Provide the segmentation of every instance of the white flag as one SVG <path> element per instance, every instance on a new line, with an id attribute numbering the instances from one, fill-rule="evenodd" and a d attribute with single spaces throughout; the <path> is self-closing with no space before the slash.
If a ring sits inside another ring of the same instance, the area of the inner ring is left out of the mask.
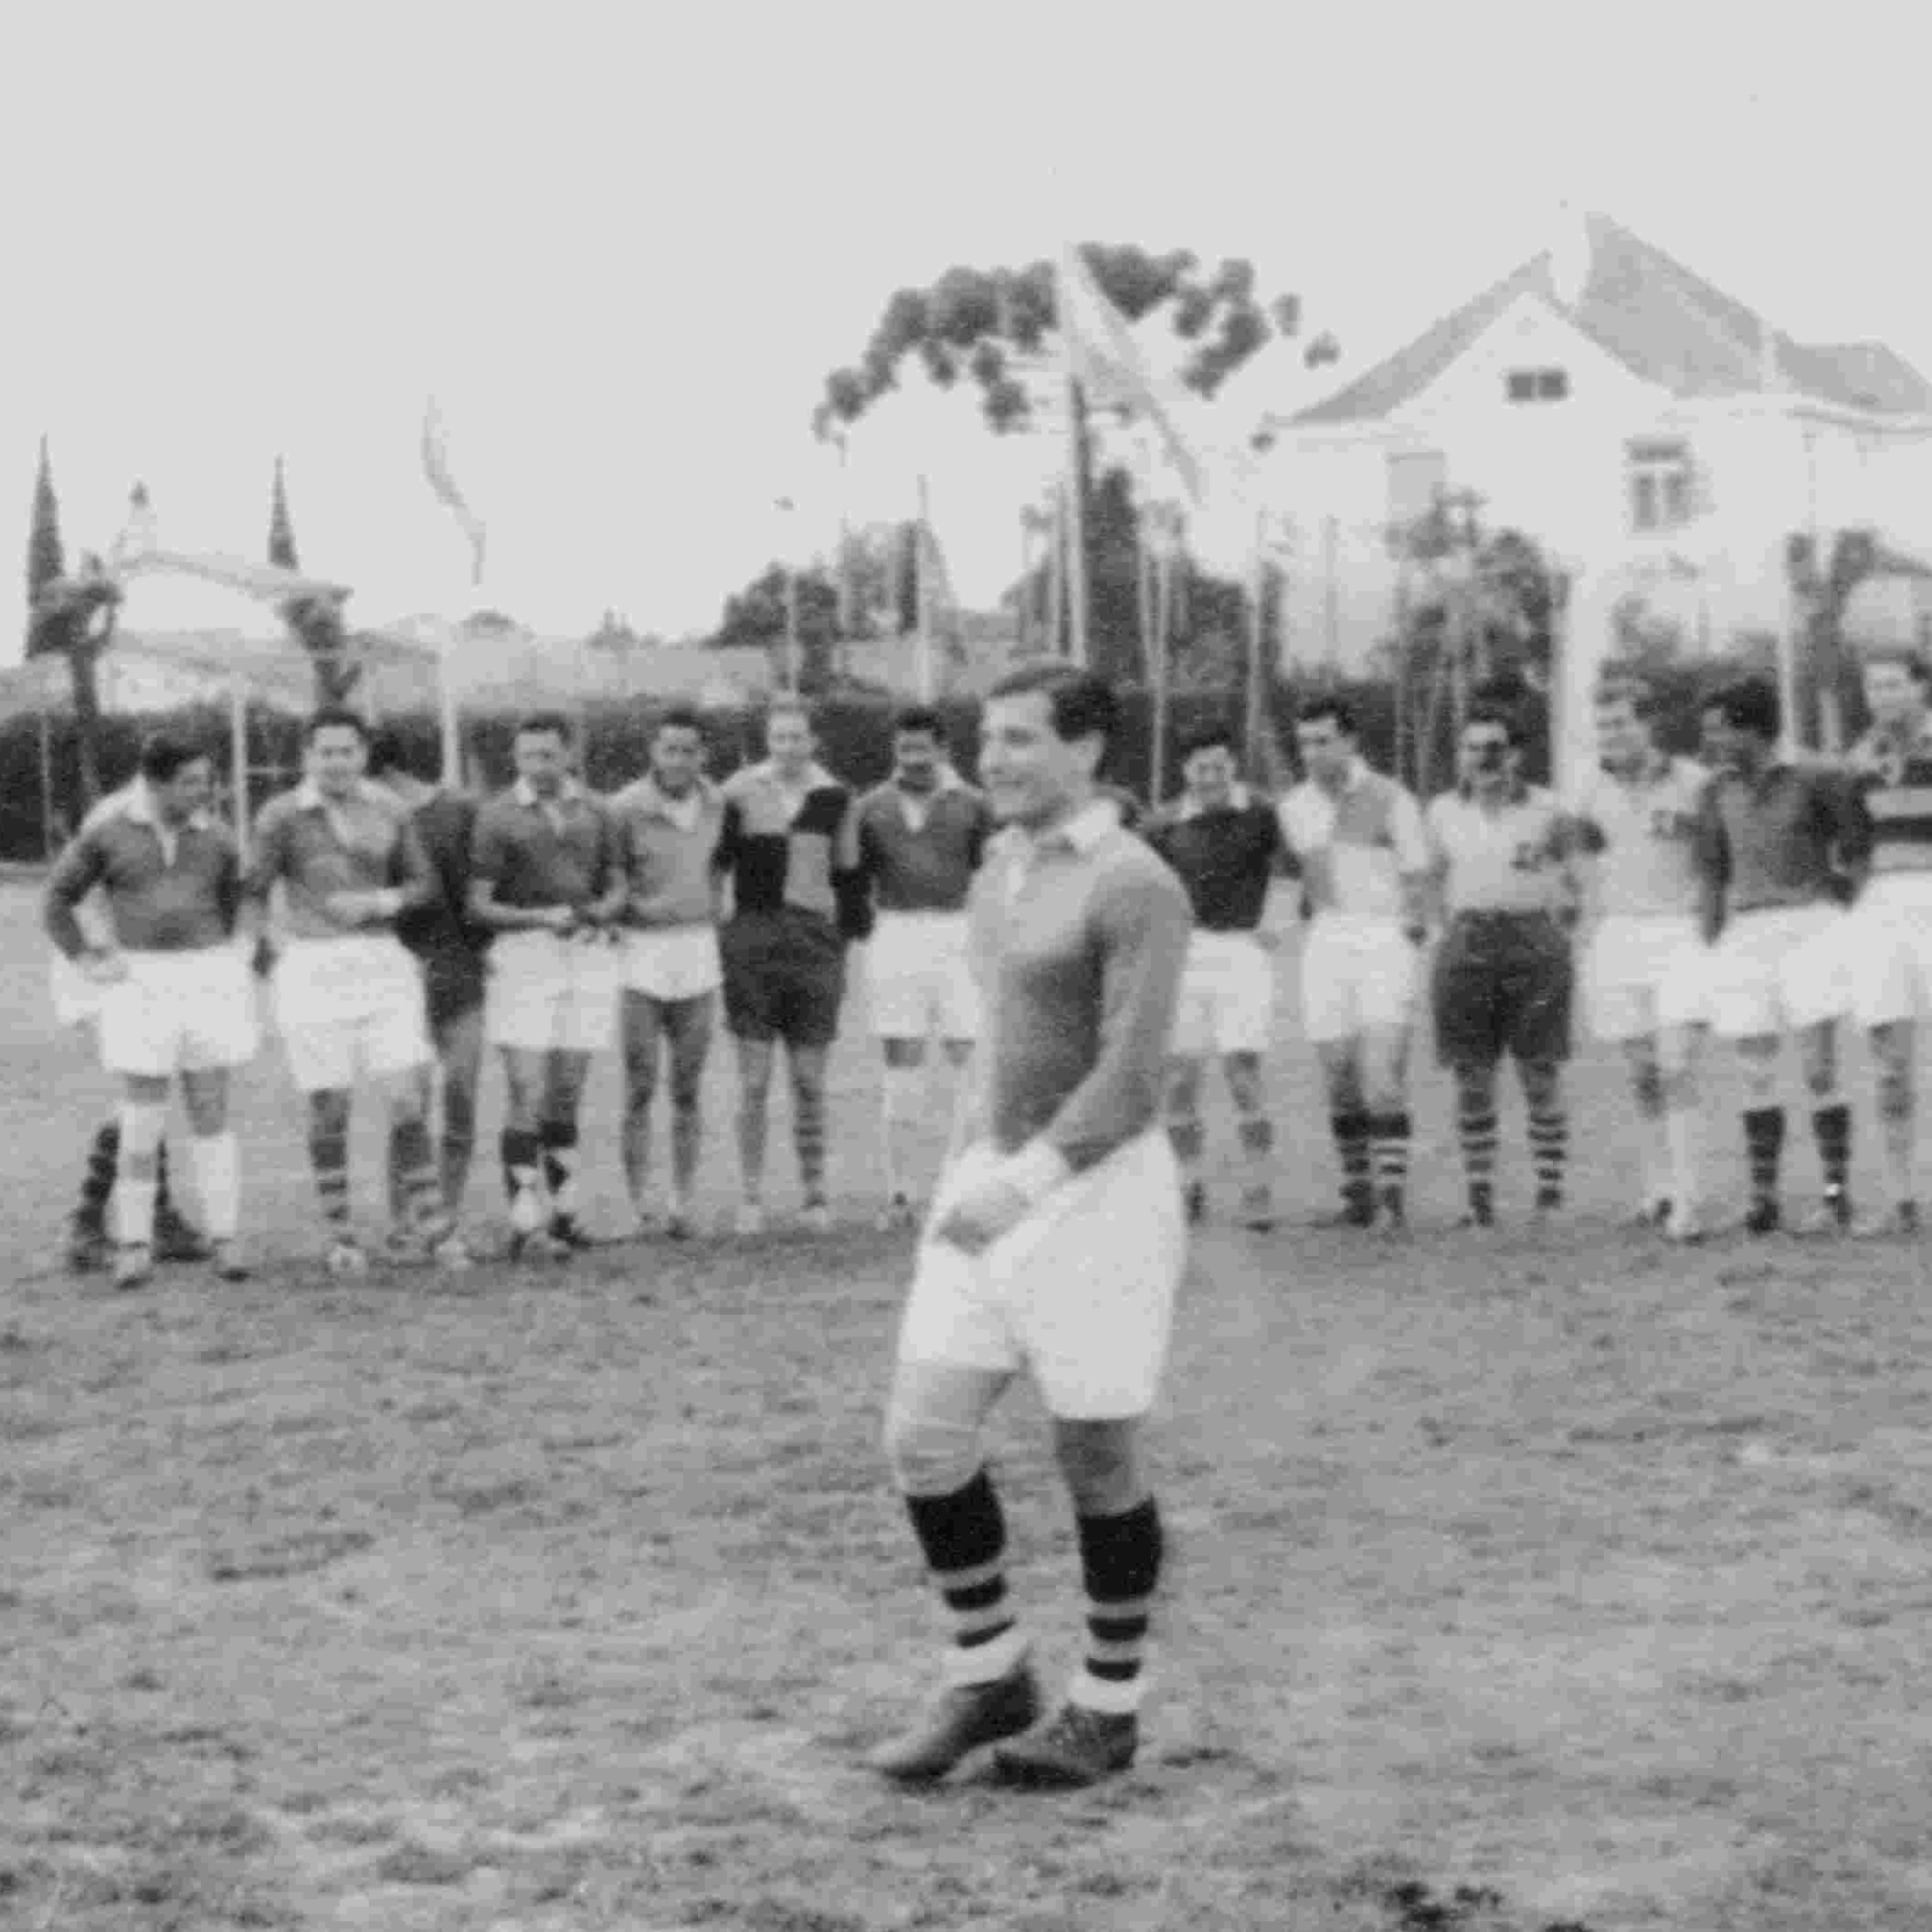
<path id="1" fill-rule="evenodd" d="M 1059 281 L 1059 324 L 1071 374 L 1082 386 L 1091 406 L 1123 407 L 1155 428 L 1165 456 L 1189 498 L 1198 503 L 1206 488 L 1198 457 L 1179 424 L 1189 406 L 1177 383 L 1157 377 L 1134 338 L 1127 322 L 1099 288 L 1077 247 L 1070 243 L 1063 248 Z"/>

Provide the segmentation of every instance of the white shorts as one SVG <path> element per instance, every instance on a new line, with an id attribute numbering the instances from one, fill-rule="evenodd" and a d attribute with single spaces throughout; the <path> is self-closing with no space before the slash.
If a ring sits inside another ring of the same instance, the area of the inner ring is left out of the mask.
<path id="1" fill-rule="evenodd" d="M 1711 967 L 1710 948 L 1704 943 L 1697 920 L 1689 914 L 1605 916 L 1592 935 L 1583 965 L 1585 1008 L 1592 1037 L 1604 1041 L 1622 1041 L 1653 1035 L 1659 1028 L 1695 1024 L 1705 1017 Z"/>
<path id="2" fill-rule="evenodd" d="M 121 955 L 128 968 L 126 978 L 99 989 L 98 1007 L 101 1062 L 110 1072 L 158 1079 L 182 1072 L 235 1068 L 251 1060 L 259 1040 L 249 966 L 238 946 L 225 945 L 181 952 L 130 952 Z"/>
<path id="3" fill-rule="evenodd" d="M 984 1142 L 967 1149 L 941 1179 L 898 1338 L 900 1360 L 1000 1372 L 1030 1371 L 1050 1414 L 1066 1420 L 1108 1420 L 1145 1415 L 1153 1406 L 1166 1362 L 1174 1304 L 1187 1255 L 1178 1171 L 1164 1132 L 1145 1133 L 1054 1191 L 1017 1227 L 976 1257 L 931 1240 L 930 1231 L 961 1191 L 998 1167 L 1000 1156 Z"/>
<path id="4" fill-rule="evenodd" d="M 1701 1012 L 1719 1035 L 1731 1039 L 1772 1036 L 1843 1016 L 1851 1008 L 1850 963 L 1846 944 L 1847 913 L 1834 904 L 1817 903 L 1798 907 L 1751 911 L 1734 916 L 1708 954 Z"/>
<path id="5" fill-rule="evenodd" d="M 1932 1016 L 1932 874 L 1880 874 L 1874 877 L 1844 922 L 1853 1014 L 1862 1027 L 1871 1027 Z"/>
<path id="6" fill-rule="evenodd" d="M 1175 1056 L 1188 1059 L 1265 1052 L 1272 1034 L 1275 985 L 1272 957 L 1252 933 L 1197 930 L 1190 935 L 1171 1050 Z"/>
<path id="7" fill-rule="evenodd" d="M 1303 955 L 1301 995 L 1305 1034 L 1316 1045 L 1350 1040 L 1369 1028 L 1398 1029 L 1411 1024 L 1419 977 L 1419 950 L 1395 920 L 1321 913 L 1309 927 Z"/>
<path id="8" fill-rule="evenodd" d="M 716 927 L 709 924 L 629 931 L 625 935 L 619 953 L 622 987 L 661 1001 L 685 1000 L 715 991 L 722 983 L 722 966 Z"/>
<path id="9" fill-rule="evenodd" d="M 876 1039 L 925 1040 L 935 1033 L 945 1040 L 976 1040 L 979 1030 L 979 1003 L 969 964 L 968 930 L 965 913 L 932 912 L 882 912 L 866 950 L 865 974 L 871 1030 Z"/>
<path id="10" fill-rule="evenodd" d="M 565 938 L 545 931 L 501 933 L 491 949 L 485 1019 L 486 1038 L 496 1045 L 523 1050 L 593 1052 L 609 1047 L 617 1034 L 617 990 L 626 977 L 625 950 L 600 938 Z"/>
<path id="11" fill-rule="evenodd" d="M 325 939 L 293 939 L 287 943 L 274 970 L 272 989 L 277 1021 L 294 1082 L 302 1093 L 350 1090 L 359 1078 L 395 1075 L 428 1063 L 434 1056 L 428 1031 L 423 979 L 416 959 L 390 934 L 354 934 Z"/>

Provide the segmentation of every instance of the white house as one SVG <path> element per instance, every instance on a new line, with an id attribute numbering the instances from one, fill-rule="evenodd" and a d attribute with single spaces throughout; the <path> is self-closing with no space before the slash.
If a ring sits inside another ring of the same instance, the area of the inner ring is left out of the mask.
<path id="1" fill-rule="evenodd" d="M 1618 603 L 1637 593 L 1711 645 L 1746 629 L 1784 632 L 1790 621 L 1783 558 L 1789 536 L 1866 525 L 1905 554 L 1932 557 L 1932 385 L 1884 344 L 1800 345 L 1648 243 L 1599 215 L 1581 216 L 1573 247 L 1545 250 L 1324 401 L 1265 426 L 1274 440 L 1263 473 L 1295 532 L 1283 655 L 1291 661 L 1358 668 L 1391 629 L 1398 575 L 1386 533 L 1426 510 L 1439 488 L 1476 492 L 1485 526 L 1520 529 L 1572 577 L 1559 693 L 1559 765 L 1588 753 L 1588 691 L 1610 643 Z M 1852 631 L 1866 639 L 1924 639 L 1932 623 L 1921 584 L 1874 582 L 1853 608 Z"/>

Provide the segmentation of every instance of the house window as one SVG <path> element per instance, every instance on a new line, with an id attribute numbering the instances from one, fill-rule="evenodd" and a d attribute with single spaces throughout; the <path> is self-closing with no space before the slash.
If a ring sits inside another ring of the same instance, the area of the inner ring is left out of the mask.
<path id="1" fill-rule="evenodd" d="M 1507 399 L 1513 403 L 1566 400 L 1569 392 L 1568 372 L 1559 368 L 1515 369 L 1507 373 L 1505 381 Z"/>
<path id="2" fill-rule="evenodd" d="M 1692 471 L 1689 447 L 1677 439 L 1633 442 L 1629 449 L 1628 483 L 1631 530 L 1641 533 L 1677 530 L 1690 523 L 1693 510 Z"/>

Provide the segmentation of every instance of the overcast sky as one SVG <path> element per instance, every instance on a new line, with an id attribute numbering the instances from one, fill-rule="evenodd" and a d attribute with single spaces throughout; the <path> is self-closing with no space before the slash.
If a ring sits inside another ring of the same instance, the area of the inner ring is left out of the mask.
<path id="1" fill-rule="evenodd" d="M 713 623 L 723 596 L 788 542 L 802 554 L 825 543 L 836 517 L 833 462 L 808 433 L 824 374 L 858 354 L 891 290 L 954 265 L 1028 262 L 1064 235 L 1251 258 L 1269 294 L 1299 290 L 1310 328 L 1334 327 L 1357 370 L 1539 247 L 1564 193 L 1621 219 L 1803 338 L 1882 337 L 1932 369 L 1932 272 L 1923 235 L 1925 27 L 1913 7 L 1838 5 L 1822 14 L 1747 5 L 1230 5 L 845 4 L 435 4 L 430 0 L 95 5 L 10 6 L 0 27 L 0 248 L 9 296 L 0 365 L 0 459 L 23 544 L 37 436 L 49 435 L 69 550 L 111 540 L 133 479 L 146 479 L 169 546 L 260 552 L 273 458 L 285 454 L 304 565 L 354 584 L 360 620 L 472 606 L 459 539 L 422 483 L 417 443 L 426 393 L 441 397 L 456 473 L 491 530 L 486 601 L 541 627 L 588 628 L 607 605 L 670 632 Z M 987 599 L 1018 567 L 1017 512 L 1046 459 L 1040 445 L 998 448 L 955 397 L 886 404 L 854 434 L 849 481 L 856 516 L 906 512 L 921 469 L 962 591 Z M 236 622 L 230 598 L 188 587 L 138 589 L 132 622 Z M 803 504 L 783 536 L 771 502 L 788 492 Z M 1293 398 L 1257 368 L 1256 403 Z"/>

